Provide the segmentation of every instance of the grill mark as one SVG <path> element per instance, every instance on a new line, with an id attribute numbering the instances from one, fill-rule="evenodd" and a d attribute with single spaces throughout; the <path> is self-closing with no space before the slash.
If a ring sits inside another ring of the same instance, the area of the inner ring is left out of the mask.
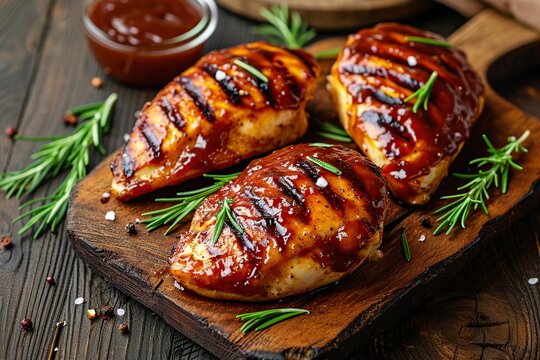
<path id="1" fill-rule="evenodd" d="M 366 192 L 365 184 L 361 180 L 361 178 L 348 163 L 340 159 L 337 159 L 336 162 L 342 172 L 342 178 L 345 178 L 352 183 L 356 190 L 357 189 L 360 194 L 360 196 L 366 199 L 366 201 L 362 201 L 362 205 L 366 208 L 367 215 L 371 217 L 372 222 L 375 222 L 375 215 L 378 211 L 374 206 L 372 200 Z M 367 161 L 363 163 L 367 165 Z"/>
<path id="2" fill-rule="evenodd" d="M 370 110 L 363 112 L 359 117 L 364 121 L 368 123 L 375 123 L 379 126 L 383 127 L 393 134 L 399 137 L 404 141 L 412 145 L 414 141 L 406 136 L 403 132 L 405 128 L 397 121 L 391 116 L 387 114 L 383 114 Z"/>
<path id="3" fill-rule="evenodd" d="M 232 224 L 230 220 L 227 216 L 225 219 L 225 223 L 238 240 L 244 247 L 253 252 L 255 249 L 255 247 L 253 243 L 248 237 L 248 235 L 245 229 L 240 221 L 238 221 L 238 218 L 235 213 L 231 211 L 232 216 L 236 222 L 244 230 L 240 233 Z"/>
<path id="4" fill-rule="evenodd" d="M 409 73 L 400 73 L 393 69 L 389 69 L 375 65 L 371 66 L 359 64 L 352 64 L 348 63 L 350 64 L 345 64 L 340 67 L 340 71 L 341 73 L 345 72 L 354 75 L 358 75 L 376 77 L 380 77 L 395 82 L 397 79 L 397 85 L 403 86 L 412 90 L 417 90 L 420 86 L 419 82 L 415 79 L 411 77 Z"/>
<path id="5" fill-rule="evenodd" d="M 401 99 L 399 98 L 390 96 L 385 93 L 379 89 L 376 89 L 373 94 L 374 98 L 376 99 L 382 103 L 392 106 L 398 105 L 402 105 L 403 103 Z"/>
<path id="6" fill-rule="evenodd" d="M 269 84 L 249 76 L 249 80 L 254 86 L 258 88 L 261 93 L 265 98 L 268 105 L 274 107 L 276 107 L 276 103 L 273 95 L 270 90 L 269 85 Z"/>
<path id="7" fill-rule="evenodd" d="M 305 200 L 304 196 L 299 192 L 294 185 L 288 178 L 280 176 L 276 182 L 278 188 L 281 192 L 294 200 L 302 209 L 306 210 Z"/>
<path id="8" fill-rule="evenodd" d="M 301 61 L 308 69 L 310 74 L 314 77 L 316 76 L 315 72 L 313 68 L 313 63 L 305 57 L 304 53 L 302 53 L 293 49 L 290 49 L 286 47 L 282 48 L 287 52 L 295 57 Z"/>
<path id="9" fill-rule="evenodd" d="M 285 244 L 284 237 L 287 231 L 277 220 L 274 215 L 271 207 L 267 205 L 265 201 L 260 197 L 253 193 L 250 187 L 247 187 L 244 192 L 248 199 L 258 212 L 262 218 L 264 222 L 266 227 L 274 237 L 280 248 L 284 248 Z"/>
<path id="10" fill-rule="evenodd" d="M 214 122 L 215 120 L 213 110 L 209 104 L 205 96 L 201 92 L 191 81 L 188 77 L 184 77 L 177 78 L 177 82 L 182 86 L 185 91 L 192 99 L 197 107 L 198 107 L 209 122 Z"/>
<path id="11" fill-rule="evenodd" d="M 135 166 L 134 162 L 132 158 L 128 153 L 129 149 L 126 147 L 121 159 L 122 166 L 122 170 L 126 178 L 128 178 L 128 179 L 132 177 L 134 173 L 134 166 Z"/>
<path id="12" fill-rule="evenodd" d="M 143 136 L 153 154 L 153 157 L 156 158 L 160 156 L 161 152 L 161 143 L 162 139 L 161 139 L 154 133 L 153 128 L 145 123 L 144 123 L 140 130 L 141 130 Z"/>
<path id="13" fill-rule="evenodd" d="M 231 77 L 227 75 L 224 79 L 218 81 L 215 77 L 218 69 L 216 65 L 210 65 L 207 63 L 205 63 L 200 66 L 200 68 L 212 77 L 216 81 L 227 96 L 230 101 L 235 105 L 241 103 L 241 98 L 239 94 L 239 90 L 236 85 L 232 80 L 231 82 Z"/>
<path id="14" fill-rule="evenodd" d="M 158 103 L 160 108 L 170 122 L 173 123 L 178 130 L 182 131 L 185 127 L 186 123 L 178 111 L 176 107 L 171 104 L 167 97 L 163 96 Z"/>
<path id="15" fill-rule="evenodd" d="M 313 184 L 331 205 L 336 209 L 343 211 L 343 207 L 346 200 L 337 194 L 330 186 L 322 187 L 316 185 L 317 180 L 320 176 L 320 172 L 316 165 L 302 159 L 298 159 L 296 162 L 296 166 L 311 180 Z"/>

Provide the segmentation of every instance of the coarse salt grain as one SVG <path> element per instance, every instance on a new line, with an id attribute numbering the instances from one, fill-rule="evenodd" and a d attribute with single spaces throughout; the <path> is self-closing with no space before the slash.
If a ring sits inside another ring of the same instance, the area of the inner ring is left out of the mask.
<path id="1" fill-rule="evenodd" d="M 74 302 L 76 305 L 80 305 L 84 302 L 84 298 L 83 297 L 80 297 L 76 298 Z"/>
<path id="2" fill-rule="evenodd" d="M 140 224 L 141 222 L 142 221 L 138 218 L 136 218 L 135 221 L 136 224 Z"/>
<path id="3" fill-rule="evenodd" d="M 105 219 L 110 221 L 114 221 L 116 217 L 116 215 L 114 211 L 108 211 L 105 215 Z"/>
<path id="4" fill-rule="evenodd" d="M 174 281 L 174 287 L 175 287 L 181 291 L 184 291 L 184 289 L 182 285 L 181 285 L 176 281 Z"/>
<path id="5" fill-rule="evenodd" d="M 539 279 L 536 277 L 532 277 L 534 278 L 529 278 L 528 281 L 529 284 L 532 285 L 536 285 L 538 283 Z"/>
<path id="6" fill-rule="evenodd" d="M 407 58 L 407 62 L 409 66 L 413 67 L 417 65 L 417 61 L 415 57 L 413 56 L 408 56 Z"/>
<path id="7" fill-rule="evenodd" d="M 328 182 L 323 177 L 319 177 L 316 182 L 316 185 L 319 187 L 323 188 L 327 186 L 328 184 Z"/>
<path id="8" fill-rule="evenodd" d="M 125 310 L 121 308 L 118 308 L 116 312 L 118 316 L 124 316 L 125 314 Z"/>
<path id="9" fill-rule="evenodd" d="M 426 240 L 426 236 L 422 234 L 419 238 L 419 242 L 420 241 L 422 242 Z"/>
<path id="10" fill-rule="evenodd" d="M 226 73 L 220 70 L 217 70 L 215 74 L 215 78 L 217 81 L 221 81 L 225 79 L 226 77 Z"/>
<path id="11" fill-rule="evenodd" d="M 130 134 L 129 133 L 125 133 L 124 135 L 123 133 L 123 138 L 124 142 L 128 142 L 130 138 Z"/>

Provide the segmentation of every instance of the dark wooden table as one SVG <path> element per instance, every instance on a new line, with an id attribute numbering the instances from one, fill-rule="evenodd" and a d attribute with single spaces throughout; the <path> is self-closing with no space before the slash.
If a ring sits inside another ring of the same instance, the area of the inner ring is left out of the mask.
<path id="1" fill-rule="evenodd" d="M 58 345 L 57 359 L 163 359 L 168 358 L 205 359 L 213 356 L 172 328 L 146 308 L 116 290 L 103 278 L 92 273 L 74 253 L 63 229 L 56 234 L 48 234 L 37 240 L 16 235 L 21 224 L 12 225 L 10 220 L 18 214 L 18 200 L 6 200 L 2 197 L 0 201 L 0 235 L 12 234 L 14 245 L 11 250 L 0 251 L 0 359 L 41 359 L 46 358 L 56 321 L 66 320 L 68 325 L 62 332 Z M 540 326 L 540 285 L 529 285 L 527 279 L 540 276 L 540 209 L 536 209 L 493 241 L 492 245 L 472 263 L 465 265 L 459 277 L 442 285 L 441 293 L 425 300 L 419 310 L 395 320 L 399 324 L 373 339 L 368 339 L 358 358 L 411 359 L 538 359 L 540 352 L 538 337 Z M 48 135 L 69 132 L 62 121 L 63 110 L 73 106 L 103 99 L 113 90 L 119 94 L 112 132 L 105 142 L 110 152 L 123 144 L 122 135 L 130 131 L 134 119 L 133 114 L 156 91 L 129 88 L 105 77 L 88 51 L 80 26 L 82 1 L 56 0 L 0 0 L 0 121 L 2 128 L 12 124 L 21 133 L 29 135 Z M 540 70 L 530 72 L 522 79 L 515 79 L 499 85 L 507 97 L 535 115 L 540 117 Z M 208 45 L 208 49 L 220 48 L 257 39 L 249 30 L 253 23 L 222 10 L 218 30 Z M 11 142 L 6 136 L 0 136 L 0 167 L 3 171 L 20 168 L 29 162 L 29 154 L 37 149 L 37 143 Z M 467 20 L 449 9 L 437 7 L 423 17 L 409 20 L 412 24 L 448 35 Z M 89 305 L 109 304 L 126 310 L 125 316 L 91 322 L 84 314 L 85 306 L 75 306 L 74 299 L 83 296 Z M 26 317 L 33 319 L 35 330 L 24 333 L 19 322 Z M 106 85 L 101 89 L 94 89 L 89 82 L 96 75 L 103 77 Z M 55 181 L 40 189 L 37 195 L 47 194 L 59 183 Z M 120 334 L 117 327 L 123 322 L 129 324 L 129 335 Z M 53 275 L 57 284 L 51 287 L 46 281 L 47 275 Z"/>

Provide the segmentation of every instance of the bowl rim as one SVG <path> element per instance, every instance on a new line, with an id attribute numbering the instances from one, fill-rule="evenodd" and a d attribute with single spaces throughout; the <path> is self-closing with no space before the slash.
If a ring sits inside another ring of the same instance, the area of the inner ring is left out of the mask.
<path id="1" fill-rule="evenodd" d="M 102 30 L 90 19 L 89 12 L 90 6 L 99 0 L 86 0 L 82 19 L 83 28 L 89 37 L 107 47 L 123 52 L 131 52 L 140 54 L 165 55 L 186 51 L 195 48 L 208 40 L 215 31 L 217 26 L 219 16 L 217 6 L 214 0 L 188 0 L 196 3 L 202 8 L 202 16 L 200 21 L 190 30 L 173 38 L 168 39 L 158 44 L 146 46 L 138 46 L 127 44 L 119 43 Z"/>

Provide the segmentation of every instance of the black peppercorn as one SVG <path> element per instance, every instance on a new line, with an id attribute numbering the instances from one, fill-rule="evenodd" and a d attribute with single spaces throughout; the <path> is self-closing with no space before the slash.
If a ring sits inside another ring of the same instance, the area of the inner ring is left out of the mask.
<path id="1" fill-rule="evenodd" d="M 431 222 L 429 217 L 424 217 L 422 220 L 422 226 L 426 228 L 431 228 L 432 226 Z"/>
<path id="2" fill-rule="evenodd" d="M 136 234 L 137 232 L 135 225 L 133 222 L 128 222 L 125 226 L 126 232 L 130 235 Z"/>
<path id="3" fill-rule="evenodd" d="M 128 325 L 124 323 L 123 323 L 119 325 L 119 331 L 124 334 L 126 334 L 129 330 Z"/>
<path id="4" fill-rule="evenodd" d="M 27 318 L 26 318 L 22 320 L 21 324 L 22 328 L 26 331 L 31 331 L 33 328 L 33 324 L 31 320 Z"/>
<path id="5" fill-rule="evenodd" d="M 49 285 L 55 285 L 55 279 L 51 276 L 47 276 L 46 280 Z"/>

